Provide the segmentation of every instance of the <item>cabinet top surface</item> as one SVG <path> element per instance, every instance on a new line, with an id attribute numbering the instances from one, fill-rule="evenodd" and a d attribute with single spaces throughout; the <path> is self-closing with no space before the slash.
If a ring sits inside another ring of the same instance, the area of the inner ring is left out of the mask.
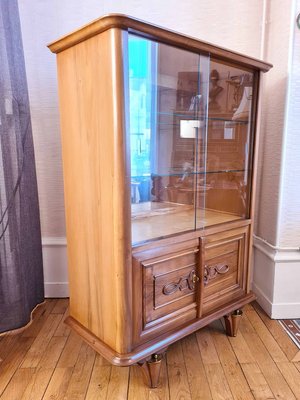
<path id="1" fill-rule="evenodd" d="M 187 49 L 187 50 L 209 54 L 213 57 L 225 60 L 239 63 L 247 67 L 254 68 L 266 72 L 272 67 L 272 64 L 232 51 L 186 35 L 152 24 L 121 14 L 109 14 L 100 18 L 53 42 L 48 45 L 49 49 L 54 53 L 58 53 L 88 39 L 109 29 L 114 28 L 125 30 L 131 33 L 135 33 L 150 39 Z"/>

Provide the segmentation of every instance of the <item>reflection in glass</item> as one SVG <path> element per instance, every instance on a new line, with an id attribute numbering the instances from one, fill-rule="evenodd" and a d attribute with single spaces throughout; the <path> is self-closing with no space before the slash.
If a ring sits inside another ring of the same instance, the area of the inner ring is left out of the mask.
<path id="1" fill-rule="evenodd" d="M 252 128 L 250 119 L 252 104 L 253 73 L 219 61 L 211 61 L 208 57 L 153 41 L 131 34 L 128 40 L 128 93 L 131 175 L 132 243 L 138 243 L 234 220 L 248 217 L 251 170 Z"/>
<path id="2" fill-rule="evenodd" d="M 151 133 L 151 108 L 152 90 L 151 83 L 152 79 L 151 72 L 151 43 L 145 40 L 129 40 L 129 83 L 129 92 L 130 140 L 131 162 L 131 199 L 132 203 L 137 204 L 145 201 L 149 201 L 150 195 L 151 156 Z"/>
<path id="3" fill-rule="evenodd" d="M 251 174 L 252 125 L 251 118 L 253 80 L 253 73 L 222 62 L 210 60 L 210 92 L 217 86 L 221 88 L 214 98 L 210 98 L 208 113 L 207 148 L 207 167 L 206 190 L 206 209 L 212 210 L 229 215 L 232 219 L 247 218 L 249 213 L 249 190 Z"/>
<path id="4" fill-rule="evenodd" d="M 208 57 L 202 58 L 197 54 L 155 42 L 129 34 L 128 50 L 129 58 L 129 85 L 131 180 L 132 226 L 133 243 L 195 229 L 195 208 L 201 206 L 196 202 L 204 200 L 197 197 L 197 183 L 200 170 L 199 152 L 205 151 L 205 146 L 199 146 L 199 137 L 205 138 L 206 124 L 204 118 L 206 110 L 206 97 L 202 93 L 208 82 L 207 77 L 203 78 L 202 65 L 206 65 L 205 71 L 208 71 Z M 201 165 L 201 172 L 206 166 Z"/>

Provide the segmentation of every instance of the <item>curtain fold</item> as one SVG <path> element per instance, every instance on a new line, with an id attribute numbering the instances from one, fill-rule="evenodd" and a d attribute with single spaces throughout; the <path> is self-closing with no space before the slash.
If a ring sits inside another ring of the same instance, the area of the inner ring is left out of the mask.
<path id="1" fill-rule="evenodd" d="M 35 306 L 43 301 L 44 295 L 42 255 L 38 198 L 33 144 L 27 84 L 18 7 L 17 0 L 0 0 L 0 333 L 10 330 L 19 328 L 29 323 L 31 312 Z"/>

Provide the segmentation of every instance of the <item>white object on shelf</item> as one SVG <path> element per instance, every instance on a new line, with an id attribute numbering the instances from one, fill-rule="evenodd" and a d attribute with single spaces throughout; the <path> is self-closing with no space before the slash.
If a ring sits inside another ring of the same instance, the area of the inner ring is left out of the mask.
<path id="1" fill-rule="evenodd" d="M 180 120 L 180 137 L 183 138 L 193 138 L 193 139 L 197 137 L 197 129 L 203 127 L 203 121 L 195 120 Z"/>
<path id="2" fill-rule="evenodd" d="M 250 114 L 249 113 L 251 108 L 252 96 L 252 87 L 244 87 L 244 90 L 242 98 L 239 106 L 235 112 L 232 118 L 232 120 L 246 120 L 248 119 Z"/>

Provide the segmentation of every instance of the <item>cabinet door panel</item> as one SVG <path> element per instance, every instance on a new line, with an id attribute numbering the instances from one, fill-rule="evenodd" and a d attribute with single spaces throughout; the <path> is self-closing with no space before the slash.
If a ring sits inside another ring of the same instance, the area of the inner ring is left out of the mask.
<path id="1" fill-rule="evenodd" d="M 136 340 L 149 339 L 153 336 L 163 332 L 195 318 L 197 313 L 198 285 L 195 278 L 198 276 L 199 254 L 198 240 L 193 240 L 185 243 L 184 248 L 181 244 L 158 249 L 150 254 L 146 252 L 139 253 L 134 255 L 133 262 L 135 278 L 134 281 L 134 292 L 136 296 L 134 321 L 135 321 Z"/>
<path id="2" fill-rule="evenodd" d="M 217 60 L 212 57 L 210 61 L 210 79 L 207 134 L 206 147 L 206 181 L 205 204 L 206 210 L 217 212 L 240 219 L 249 219 L 253 153 L 255 120 L 253 116 L 255 108 L 255 97 L 257 81 L 257 76 L 253 70 L 240 65 Z"/>
<path id="3" fill-rule="evenodd" d="M 127 133 L 128 153 L 130 157 L 131 213 L 132 239 L 133 244 L 145 242 L 196 229 L 195 215 L 198 209 L 204 207 L 205 180 L 203 174 L 205 167 L 205 141 L 209 78 L 209 56 L 185 50 L 131 33 L 128 37 L 128 77 L 125 73 L 128 112 L 126 116 L 127 120 Z"/>
<path id="4" fill-rule="evenodd" d="M 204 283 L 203 296 L 203 305 L 202 314 L 206 314 L 211 311 L 232 300 L 245 294 L 246 282 L 247 253 L 248 233 L 248 227 L 245 227 L 233 230 L 213 235 L 201 239 L 202 249 L 202 253 L 204 262 L 203 269 L 203 279 Z"/>
<path id="5" fill-rule="evenodd" d="M 219 289 L 223 289 L 236 283 L 238 271 L 237 253 L 235 251 L 234 253 L 218 257 L 210 260 L 204 267 L 204 279 L 205 293 L 204 291 L 206 297 L 210 295 L 215 293 Z"/>
<path id="6" fill-rule="evenodd" d="M 191 249 L 190 252 L 171 255 L 169 259 L 165 258 L 156 261 L 149 265 L 142 263 L 143 270 L 144 286 L 145 312 L 144 314 L 145 322 L 149 322 L 164 315 L 172 312 L 196 301 L 196 293 L 194 280 L 196 265 L 196 256 L 199 249 Z"/>

